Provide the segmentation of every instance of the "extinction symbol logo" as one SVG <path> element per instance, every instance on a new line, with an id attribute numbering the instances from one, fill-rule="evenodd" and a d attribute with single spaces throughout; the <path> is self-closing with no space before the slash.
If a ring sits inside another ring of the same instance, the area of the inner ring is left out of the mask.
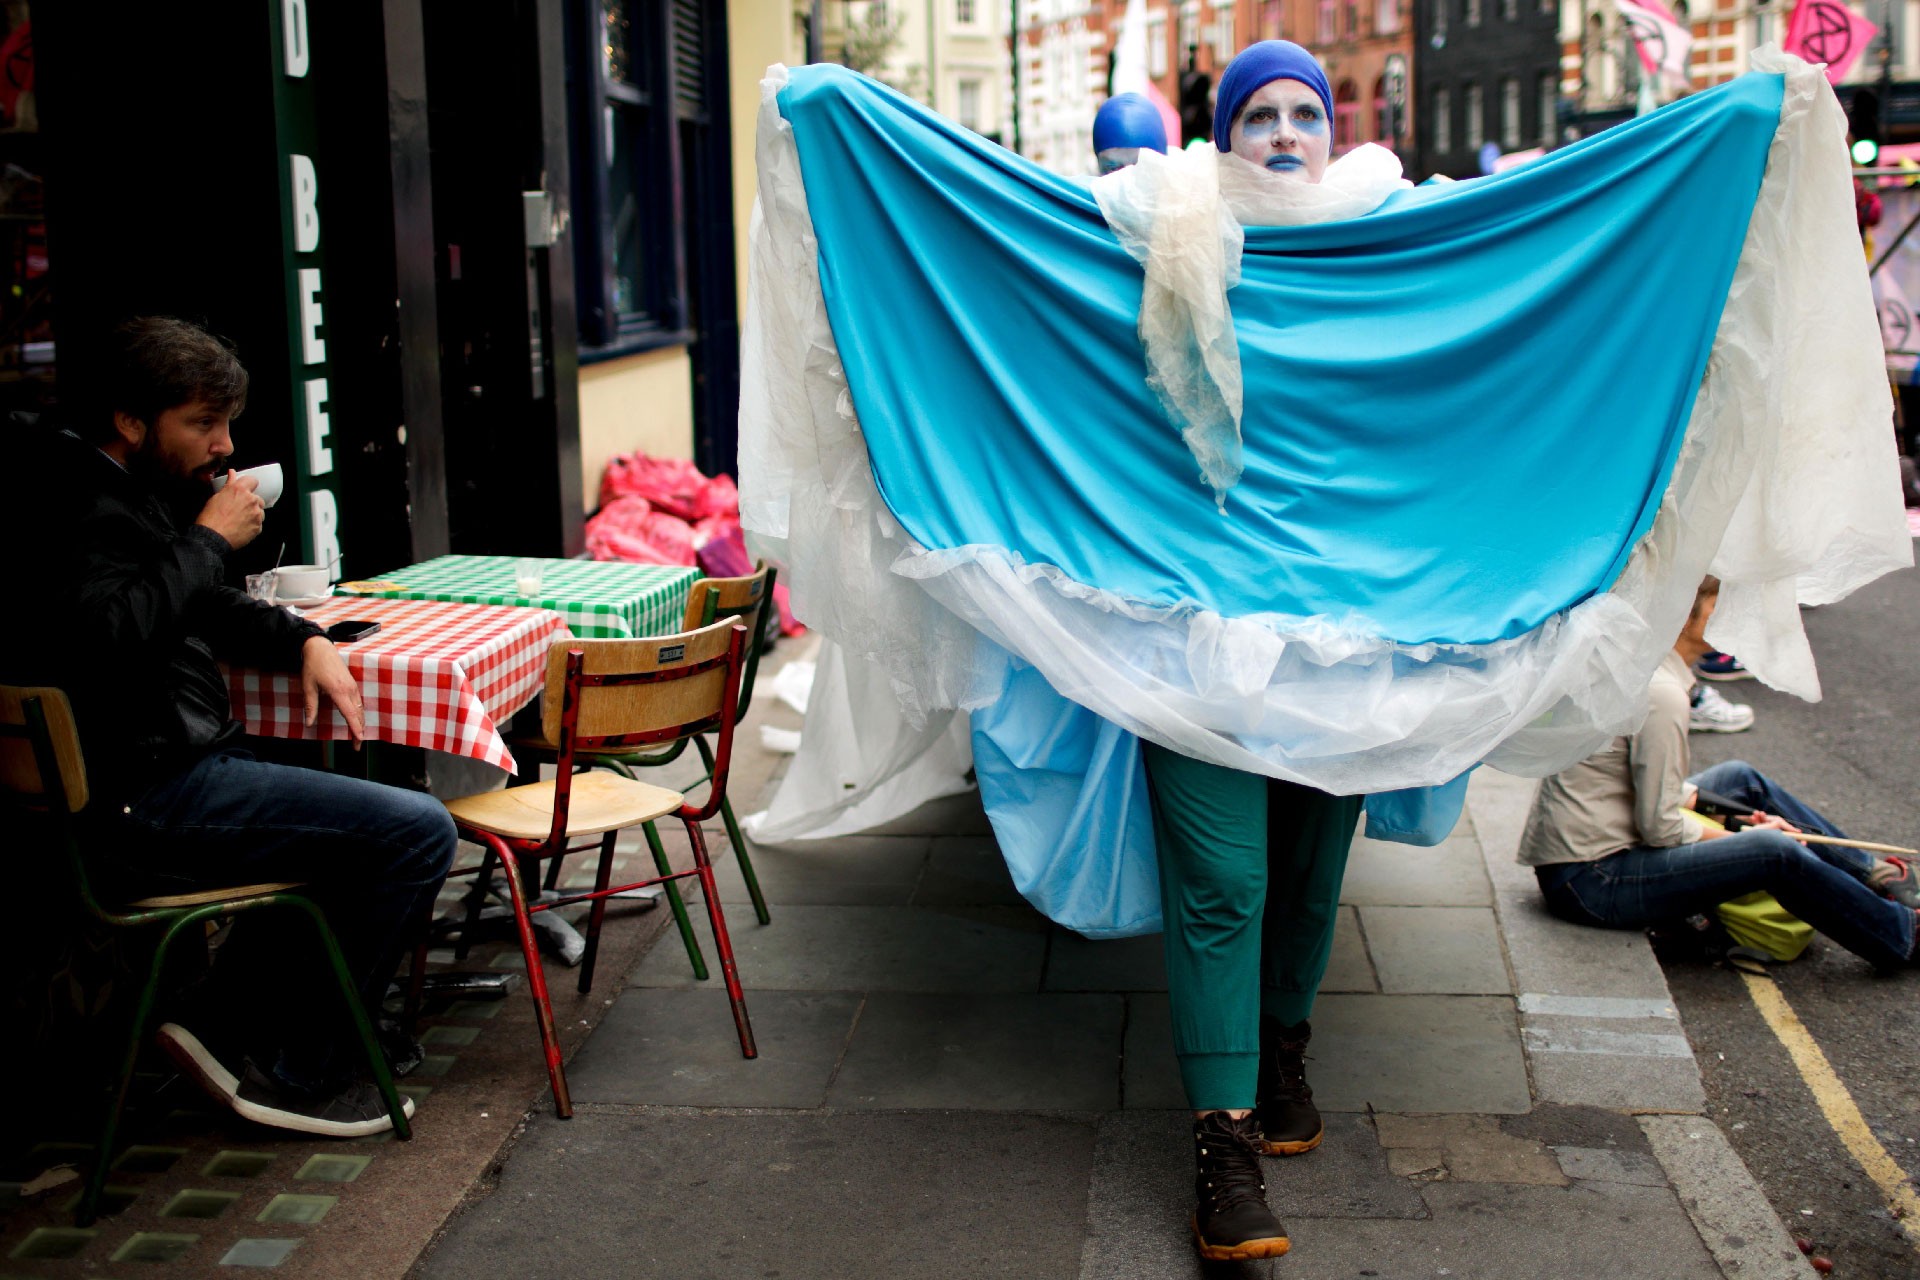
<path id="1" fill-rule="evenodd" d="M 1802 45 L 1806 58 L 1812 62 L 1834 65 L 1844 61 L 1851 49 L 1854 38 L 1852 21 L 1844 6 L 1831 0 L 1812 0 Z"/>
<path id="2" fill-rule="evenodd" d="M 1658 73 L 1667 61 L 1666 37 L 1663 28 L 1651 15 L 1632 13 L 1623 16 L 1643 60 L 1651 72 Z"/>
<path id="3" fill-rule="evenodd" d="M 1883 336 L 1884 351 L 1905 353 L 1914 328 L 1914 316 L 1904 302 L 1897 298 L 1889 298 L 1882 301 L 1879 308 L 1879 315 Z"/>

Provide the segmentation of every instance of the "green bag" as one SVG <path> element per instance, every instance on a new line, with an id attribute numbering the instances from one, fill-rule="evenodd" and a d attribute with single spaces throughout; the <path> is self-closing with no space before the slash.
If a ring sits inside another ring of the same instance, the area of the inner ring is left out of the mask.
<path id="1" fill-rule="evenodd" d="M 1812 927 L 1791 914 L 1769 893 L 1757 892 L 1721 904 L 1716 910 L 1719 921 L 1737 944 L 1765 954 L 1778 963 L 1797 959 L 1809 944 L 1815 932 Z"/>

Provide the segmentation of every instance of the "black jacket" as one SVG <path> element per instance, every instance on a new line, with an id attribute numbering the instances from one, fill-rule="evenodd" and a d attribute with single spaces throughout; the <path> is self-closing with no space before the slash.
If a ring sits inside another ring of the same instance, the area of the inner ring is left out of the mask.
<path id="1" fill-rule="evenodd" d="M 9 514 L 30 520 L 33 550 L 26 553 L 44 577 L 23 599 L 42 603 L 10 633 L 5 661 L 9 682 L 45 682 L 64 688 L 74 706 L 91 785 L 101 800 L 116 804 L 240 736 L 217 658 L 248 666 L 298 670 L 303 643 L 321 630 L 282 609 L 252 600 L 224 582 L 231 547 L 219 534 L 190 522 L 196 513 L 178 513 L 105 453 L 69 434 L 44 434 L 33 451 L 32 492 Z"/>

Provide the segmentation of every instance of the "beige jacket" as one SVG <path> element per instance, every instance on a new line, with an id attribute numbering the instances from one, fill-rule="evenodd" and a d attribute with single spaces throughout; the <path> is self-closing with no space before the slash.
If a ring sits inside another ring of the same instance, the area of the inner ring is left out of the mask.
<path id="1" fill-rule="evenodd" d="M 1637 733 L 1616 738 L 1591 757 L 1541 782 L 1519 845 L 1519 861 L 1532 866 L 1592 861 L 1634 846 L 1669 847 L 1698 840 L 1699 827 L 1682 816 L 1690 759 L 1687 736 L 1693 675 L 1679 653 L 1669 652 L 1651 681 L 1649 714 Z"/>

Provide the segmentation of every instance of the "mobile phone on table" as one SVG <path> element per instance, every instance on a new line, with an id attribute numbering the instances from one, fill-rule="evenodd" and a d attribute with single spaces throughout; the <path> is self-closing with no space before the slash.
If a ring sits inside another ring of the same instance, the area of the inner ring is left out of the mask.
<path id="1" fill-rule="evenodd" d="M 346 644 L 369 636 L 379 631 L 382 625 L 377 621 L 361 620 L 343 620 L 333 624 L 326 629 L 326 637 L 335 644 Z"/>

